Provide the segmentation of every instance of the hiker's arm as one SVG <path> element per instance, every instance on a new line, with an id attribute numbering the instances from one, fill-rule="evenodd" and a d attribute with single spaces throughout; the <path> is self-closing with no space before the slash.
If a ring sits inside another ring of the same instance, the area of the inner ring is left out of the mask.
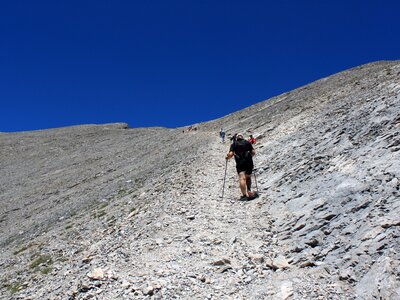
<path id="1" fill-rule="evenodd" d="M 254 149 L 252 149 L 251 152 L 251 156 L 254 156 L 256 153 Z"/>
<path id="2" fill-rule="evenodd" d="M 230 151 L 226 156 L 226 158 L 227 160 L 233 157 L 234 156 L 234 152 L 232 151 Z"/>

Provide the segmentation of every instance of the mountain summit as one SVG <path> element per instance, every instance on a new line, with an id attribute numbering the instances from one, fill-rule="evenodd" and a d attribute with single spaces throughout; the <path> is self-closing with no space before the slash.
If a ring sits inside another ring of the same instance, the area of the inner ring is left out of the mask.
<path id="1" fill-rule="evenodd" d="M 131 129 L 125 124 L 86 125 L 47 130 L 15 133 L 0 133 L 0 235 L 1 299 L 400 299 L 400 61 L 383 61 L 360 66 L 320 80 L 213 121 L 192 125 L 197 130 L 156 128 Z M 252 201 L 239 202 L 240 193 L 234 162 L 228 162 L 224 199 L 221 199 L 228 143 L 223 144 L 217 135 L 221 127 L 231 136 L 238 132 L 256 137 L 255 173 L 260 197 Z"/>

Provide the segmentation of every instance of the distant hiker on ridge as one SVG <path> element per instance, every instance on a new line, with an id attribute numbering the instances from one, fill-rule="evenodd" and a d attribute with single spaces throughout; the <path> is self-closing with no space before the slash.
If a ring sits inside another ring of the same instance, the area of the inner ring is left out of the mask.
<path id="1" fill-rule="evenodd" d="M 221 139 L 222 143 L 224 143 L 225 137 L 225 133 L 221 127 L 220 133 L 219 131 L 219 135 Z"/>
<path id="2" fill-rule="evenodd" d="M 251 191 L 251 176 L 253 169 L 253 162 L 252 158 L 255 154 L 255 151 L 251 143 L 243 138 L 243 135 L 237 134 L 236 138 L 231 145 L 228 153 L 226 156 L 226 160 L 228 160 L 234 156 L 236 163 L 236 168 L 239 178 L 240 187 L 242 194 L 240 200 L 250 200 L 254 199 L 257 195 Z"/>
<path id="3" fill-rule="evenodd" d="M 256 144 L 256 138 L 253 137 L 253 135 L 250 135 L 250 137 L 248 141 L 253 145 Z"/>

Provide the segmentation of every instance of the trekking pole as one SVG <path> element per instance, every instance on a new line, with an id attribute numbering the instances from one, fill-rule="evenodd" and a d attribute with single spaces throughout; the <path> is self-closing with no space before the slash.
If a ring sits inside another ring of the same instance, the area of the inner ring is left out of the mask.
<path id="1" fill-rule="evenodd" d="M 256 174 L 257 168 L 254 168 L 253 166 L 253 172 L 255 181 L 256 189 L 257 194 L 259 194 L 259 192 L 257 184 Z M 254 162 L 254 157 L 253 160 L 253 165 L 255 165 Z"/>
<path id="2" fill-rule="evenodd" d="M 254 173 L 253 171 L 255 181 L 256 189 L 257 193 L 259 193 L 258 186 L 257 186 L 256 171 L 258 169 L 255 168 L 253 169 Z"/>
<path id="3" fill-rule="evenodd" d="M 225 182 L 226 178 L 227 168 L 228 160 L 226 159 L 225 171 L 224 176 L 223 184 L 222 197 L 221 201 L 223 201 L 224 193 Z"/>

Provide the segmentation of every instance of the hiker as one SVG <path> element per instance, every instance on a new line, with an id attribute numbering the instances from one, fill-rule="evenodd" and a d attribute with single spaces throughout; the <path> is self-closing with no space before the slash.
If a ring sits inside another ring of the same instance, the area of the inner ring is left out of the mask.
<path id="1" fill-rule="evenodd" d="M 221 127 L 220 133 L 219 131 L 219 135 L 221 139 L 222 143 L 224 143 L 225 137 L 225 133 Z"/>
<path id="2" fill-rule="evenodd" d="M 253 135 L 250 135 L 250 137 L 248 141 L 253 145 L 256 144 L 256 138 L 253 137 Z"/>
<path id="3" fill-rule="evenodd" d="M 257 195 L 251 191 L 251 176 L 253 169 L 253 161 L 252 157 L 255 155 L 255 151 L 251 143 L 243 138 L 243 135 L 237 133 L 236 139 L 231 145 L 228 153 L 226 156 L 226 160 L 228 160 L 234 156 L 236 164 L 236 169 L 239 176 L 240 190 L 241 188 L 242 195 L 240 199 L 241 201 L 246 200 L 250 200 L 254 199 Z"/>

